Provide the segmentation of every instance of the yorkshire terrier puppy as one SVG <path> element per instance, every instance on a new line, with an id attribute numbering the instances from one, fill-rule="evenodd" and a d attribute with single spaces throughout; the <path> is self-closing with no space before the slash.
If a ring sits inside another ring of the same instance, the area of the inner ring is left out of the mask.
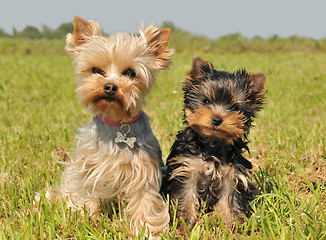
<path id="1" fill-rule="evenodd" d="M 265 73 L 249 74 L 244 70 L 240 70 L 233 73 L 222 71 L 216 71 L 211 64 L 196 56 L 193 60 L 192 68 L 187 76 L 187 80 L 183 88 L 184 94 L 184 117 L 187 127 L 178 133 L 167 160 L 167 174 L 164 185 L 165 193 L 168 193 L 173 200 L 178 200 L 177 216 L 184 219 L 187 227 L 191 230 L 195 224 L 203 202 L 206 202 L 207 211 L 215 211 L 224 217 L 226 224 L 231 225 L 236 221 L 243 223 L 245 216 L 249 216 L 248 204 L 253 195 L 254 187 L 248 178 L 252 164 L 242 156 L 243 151 L 248 150 L 247 143 L 247 138 L 253 119 L 261 108 L 265 92 L 264 85 L 266 77 Z M 184 231 L 182 223 L 180 228 Z"/>
<path id="2" fill-rule="evenodd" d="M 91 20 L 87 21 L 79 17 L 75 17 L 73 22 L 74 28 L 73 34 L 67 34 L 66 49 L 74 59 L 78 97 L 81 105 L 85 106 L 94 116 L 90 123 L 80 128 L 77 137 L 78 141 L 74 156 L 63 172 L 61 185 L 47 192 L 46 197 L 54 202 L 58 199 L 58 195 L 62 195 L 68 206 L 80 210 L 85 206 L 92 214 L 97 212 L 101 203 L 117 202 L 119 197 L 126 205 L 126 210 L 131 214 L 132 224 L 136 231 L 140 231 L 145 222 L 152 235 L 167 227 L 169 220 L 168 208 L 159 192 L 161 187 L 162 177 L 161 167 L 163 163 L 161 157 L 161 150 L 157 140 L 153 134 L 148 117 L 142 110 L 144 99 L 150 92 L 155 82 L 155 77 L 159 70 L 167 68 L 174 51 L 167 46 L 170 33 L 170 29 L 158 29 L 155 25 L 151 25 L 141 31 L 139 36 L 122 33 L 113 34 L 108 37 L 102 36 L 99 24 Z"/>

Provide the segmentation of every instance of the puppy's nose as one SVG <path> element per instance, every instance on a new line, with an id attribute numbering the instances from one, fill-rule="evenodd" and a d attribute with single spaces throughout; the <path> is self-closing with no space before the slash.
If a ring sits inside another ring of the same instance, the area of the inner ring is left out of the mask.
<path id="1" fill-rule="evenodd" d="M 107 95 L 111 95 L 111 96 L 115 94 L 118 90 L 118 87 L 116 85 L 112 84 L 107 84 L 103 86 L 104 91 Z"/>
<path id="2" fill-rule="evenodd" d="M 212 124 L 216 126 L 218 126 L 222 124 L 223 120 L 220 118 L 216 116 L 213 118 L 212 119 Z"/>

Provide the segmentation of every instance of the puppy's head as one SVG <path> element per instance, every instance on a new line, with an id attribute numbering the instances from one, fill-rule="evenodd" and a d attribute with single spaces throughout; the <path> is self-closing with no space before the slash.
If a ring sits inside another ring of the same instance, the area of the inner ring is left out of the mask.
<path id="1" fill-rule="evenodd" d="M 145 96 L 149 94 L 155 82 L 155 76 L 158 71 L 169 66 L 173 50 L 169 49 L 167 45 L 170 34 L 170 29 L 158 29 L 155 25 L 151 25 L 140 31 L 140 35 L 138 36 L 121 33 L 114 34 L 108 37 L 102 36 L 100 27 L 98 23 L 92 20 L 87 21 L 79 17 L 75 17 L 73 22 L 74 26 L 74 32 L 67 35 L 66 45 L 66 49 L 74 59 L 77 85 L 78 85 L 77 92 L 81 104 L 90 110 L 93 114 L 101 114 L 105 117 L 109 117 L 115 121 L 128 122 L 139 112 L 142 106 Z"/>
<path id="2" fill-rule="evenodd" d="M 266 92 L 264 89 L 266 74 L 262 73 L 254 74 L 249 74 L 244 70 L 240 70 L 233 73 L 222 71 L 217 71 L 213 68 L 212 64 L 196 56 L 193 59 L 192 69 L 187 75 L 187 80 L 184 86 L 184 102 L 185 120 L 192 129 L 202 136 L 208 138 L 218 138 L 232 144 L 234 140 L 245 137 L 248 132 L 256 113 L 260 110 L 263 103 L 263 97 Z"/>

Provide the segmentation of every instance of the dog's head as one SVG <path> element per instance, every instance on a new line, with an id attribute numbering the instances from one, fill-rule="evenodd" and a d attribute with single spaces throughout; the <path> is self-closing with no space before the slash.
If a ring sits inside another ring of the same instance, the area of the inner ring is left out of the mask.
<path id="1" fill-rule="evenodd" d="M 232 144 L 234 140 L 244 137 L 248 133 L 253 120 L 263 103 L 263 98 L 265 93 L 264 86 L 266 75 L 265 73 L 252 74 L 248 73 L 244 70 L 240 70 L 233 73 L 222 71 L 217 71 L 213 68 L 212 64 L 196 56 L 193 59 L 192 69 L 187 75 L 187 80 L 184 86 L 184 102 L 185 120 L 192 129 L 205 138 L 218 138 Z"/>
<path id="2" fill-rule="evenodd" d="M 75 17 L 73 22 L 74 28 L 74 32 L 67 35 L 66 44 L 66 49 L 74 59 L 77 85 L 78 85 L 77 92 L 81 105 L 86 106 L 93 114 L 100 114 L 115 121 L 128 122 L 139 112 L 142 106 L 145 96 L 149 94 L 155 82 L 155 76 L 158 71 L 167 67 L 170 63 L 170 59 L 173 54 L 173 50 L 169 49 L 167 45 L 170 34 L 170 29 L 158 29 L 155 25 L 151 25 L 140 31 L 140 35 L 138 36 L 121 33 L 114 34 L 108 37 L 102 36 L 100 27 L 98 23 L 92 20 L 87 21 L 79 17 Z"/>

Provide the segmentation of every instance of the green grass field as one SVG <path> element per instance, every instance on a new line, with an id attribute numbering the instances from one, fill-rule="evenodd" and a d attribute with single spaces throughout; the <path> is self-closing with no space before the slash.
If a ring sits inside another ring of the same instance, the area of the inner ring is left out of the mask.
<path id="1" fill-rule="evenodd" d="M 177 48 L 171 68 L 159 74 L 157 81 L 144 109 L 150 116 L 153 130 L 161 145 L 165 158 L 177 132 L 182 128 L 182 83 L 191 66 L 192 56 L 196 54 L 213 63 L 216 69 L 232 71 L 245 67 L 250 72 L 268 72 L 266 84 L 268 90 L 265 107 L 260 113 L 249 136 L 251 153 L 249 157 L 255 166 L 253 178 L 256 182 L 260 192 L 252 203 L 255 215 L 233 231 L 223 226 L 223 217 L 202 215 L 199 222 L 189 235 L 189 239 L 326 239 L 326 61 L 326 53 L 244 53 L 238 54 L 226 53 L 218 55 L 200 52 L 179 53 Z M 125 239 L 130 237 L 129 224 L 124 213 L 120 214 L 113 212 L 108 218 L 106 214 L 94 220 L 65 208 L 65 204 L 52 205 L 42 200 L 40 209 L 34 209 L 34 192 L 44 193 L 44 189 L 59 182 L 62 168 L 56 161 L 55 146 L 61 147 L 71 153 L 74 147 L 76 127 L 88 122 L 93 117 L 80 106 L 76 97 L 73 69 L 69 56 L 60 54 L 40 55 L 1 55 L 0 61 L 0 239 Z M 181 239 L 176 227 L 176 221 L 172 221 L 168 231 L 161 233 L 162 239 Z"/>

